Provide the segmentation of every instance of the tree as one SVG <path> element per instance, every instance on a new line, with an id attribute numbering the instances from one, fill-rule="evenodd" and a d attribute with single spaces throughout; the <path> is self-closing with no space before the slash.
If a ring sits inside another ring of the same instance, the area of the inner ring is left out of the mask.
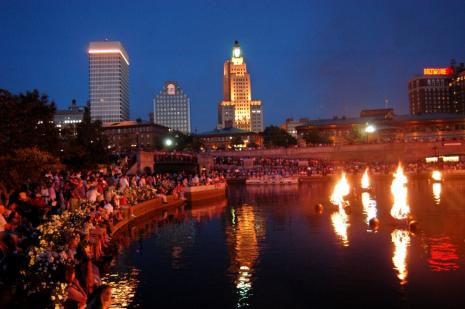
<path id="1" fill-rule="evenodd" d="M 230 142 L 231 147 L 234 147 L 239 145 L 243 145 L 244 143 L 244 141 L 241 136 L 237 136 L 233 138 Z"/>
<path id="2" fill-rule="evenodd" d="M 93 168 L 102 163 L 107 163 L 109 159 L 109 151 L 107 147 L 108 143 L 103 131 L 102 125 L 100 121 L 91 122 L 90 111 L 88 107 L 86 107 L 84 113 L 82 122 L 77 125 L 76 130 L 77 134 L 73 137 L 68 137 L 66 141 L 66 146 L 63 155 L 63 162 L 68 165 L 76 169 L 89 168 Z"/>
<path id="3" fill-rule="evenodd" d="M 363 141 L 363 136 L 360 129 L 358 128 L 352 128 L 345 137 L 346 141 L 349 143 L 359 143 Z"/>
<path id="4" fill-rule="evenodd" d="M 49 153 L 36 148 L 20 148 L 11 153 L 0 156 L 0 172 L 2 176 L 0 179 L 0 188 L 3 188 L 7 192 L 11 192 L 19 187 L 29 181 L 33 183 L 38 183 L 47 171 L 55 170 L 61 167 L 58 159 Z"/>
<path id="5" fill-rule="evenodd" d="M 11 154 L 20 149 L 33 147 L 54 154 L 59 154 L 61 148 L 59 142 L 59 133 L 53 122 L 56 108 L 54 103 L 49 101 L 47 95 L 41 94 L 36 90 L 22 94 L 14 95 L 0 88 L 0 153 L 4 154 L 7 153 Z"/>
<path id="6" fill-rule="evenodd" d="M 306 143 L 313 144 L 327 144 L 331 143 L 331 141 L 328 135 L 320 132 L 318 130 L 314 129 L 311 130 L 304 133 L 303 137 L 306 142 Z"/>
<path id="7" fill-rule="evenodd" d="M 297 140 L 288 133 L 288 132 L 281 128 L 271 125 L 273 126 L 266 127 L 263 133 L 265 146 L 290 147 L 289 146 L 297 144 Z"/>

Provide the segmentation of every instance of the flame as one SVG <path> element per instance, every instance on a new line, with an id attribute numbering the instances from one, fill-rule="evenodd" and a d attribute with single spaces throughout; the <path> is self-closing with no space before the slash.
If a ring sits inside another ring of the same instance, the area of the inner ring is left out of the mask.
<path id="1" fill-rule="evenodd" d="M 397 219 L 403 219 L 407 218 L 407 217 L 410 212 L 410 210 L 407 199 L 407 186 L 406 188 L 407 181 L 407 177 L 403 174 L 403 169 L 400 163 L 399 164 L 396 173 L 394 173 L 394 179 L 391 185 L 391 192 L 394 198 L 394 202 L 391 211 L 391 216 Z"/>
<path id="2" fill-rule="evenodd" d="M 442 187 L 442 184 L 440 183 L 433 183 L 432 187 L 434 200 L 436 205 L 439 205 L 440 203 Z"/>
<path id="3" fill-rule="evenodd" d="M 368 189 L 370 185 L 370 183 L 368 173 L 368 168 L 366 168 L 361 180 L 361 188 L 364 189 Z"/>
<path id="4" fill-rule="evenodd" d="M 338 208 L 341 210 L 344 204 L 348 203 L 348 202 L 344 200 L 344 197 L 348 195 L 350 191 L 350 187 L 346 178 L 346 174 L 342 173 L 341 179 L 337 182 L 335 186 L 332 194 L 330 198 L 331 203 L 340 207 Z"/>
<path id="5" fill-rule="evenodd" d="M 432 173 L 432 179 L 435 181 L 441 181 L 442 179 L 442 173 L 440 171 L 436 170 L 435 169 Z"/>
<path id="6" fill-rule="evenodd" d="M 366 223 L 368 224 L 370 220 L 377 217 L 377 205 L 375 200 L 371 198 L 370 194 L 367 192 L 363 192 L 361 198 L 362 196 L 362 203 L 364 210 L 365 213 L 367 217 Z"/>
<path id="7" fill-rule="evenodd" d="M 334 188 L 333 192 L 330 198 L 331 203 L 338 206 L 338 212 L 333 213 L 331 216 L 332 223 L 336 234 L 341 240 L 344 246 L 348 246 L 349 244 L 347 232 L 348 225 L 348 217 L 344 210 L 344 206 L 349 204 L 348 201 L 344 200 L 344 197 L 348 195 L 350 191 L 350 187 L 346 178 L 345 172 L 343 173 L 340 179 L 336 184 Z"/>
<path id="8" fill-rule="evenodd" d="M 402 230 L 394 230 L 391 234 L 391 239 L 394 246 L 394 250 L 392 259 L 394 266 L 394 268 L 397 272 L 397 276 L 400 281 L 400 284 L 403 285 L 407 283 L 407 277 L 408 273 L 407 266 L 407 253 L 408 253 L 407 249 L 410 244 L 410 236 L 408 231 Z"/>

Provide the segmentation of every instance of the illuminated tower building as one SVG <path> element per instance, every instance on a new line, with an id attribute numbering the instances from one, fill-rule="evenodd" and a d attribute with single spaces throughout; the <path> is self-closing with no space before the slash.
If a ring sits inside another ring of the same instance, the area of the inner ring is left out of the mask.
<path id="1" fill-rule="evenodd" d="M 259 132 L 263 131 L 263 115 L 262 104 L 260 100 L 252 100 L 250 76 L 246 66 L 239 43 L 235 40 L 231 59 L 226 61 L 224 65 L 224 97 L 218 108 L 218 128 L 223 128 L 234 127 L 248 131 Z"/>
<path id="2" fill-rule="evenodd" d="M 128 79 L 129 63 L 129 59 L 128 55 L 120 42 L 115 42 L 105 41 L 103 42 L 91 42 L 89 45 L 89 78 L 90 106 L 91 116 L 92 120 L 100 120 L 103 122 L 115 122 L 124 121 L 129 119 L 129 83 Z"/>

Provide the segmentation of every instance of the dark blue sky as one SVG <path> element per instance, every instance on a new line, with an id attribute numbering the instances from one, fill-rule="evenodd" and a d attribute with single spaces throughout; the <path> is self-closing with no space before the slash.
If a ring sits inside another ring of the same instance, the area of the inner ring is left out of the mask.
<path id="1" fill-rule="evenodd" d="M 222 97 L 223 62 L 230 56 L 233 40 L 240 41 L 251 74 L 253 98 L 263 100 L 266 125 L 282 123 L 286 117 L 331 117 L 335 115 L 356 116 L 361 109 L 383 107 L 385 98 L 389 98 L 389 106 L 395 108 L 397 113 L 408 113 L 407 80 L 427 66 L 447 66 L 452 58 L 465 63 L 465 5 L 463 0 L 431 1 L 355 1 L 349 0 L 327 1 L 250 1 L 195 0 L 189 1 L 92 1 L 0 0 L 0 87 L 16 93 L 36 88 L 46 93 L 61 107 L 66 107 L 74 97 L 82 104 L 88 100 L 87 44 L 91 41 L 109 38 L 123 43 L 130 56 L 130 92 L 131 118 L 148 118 L 147 114 L 153 109 L 153 98 L 167 80 L 177 80 L 191 98 L 192 124 L 200 133 L 215 127 L 217 106 Z"/>

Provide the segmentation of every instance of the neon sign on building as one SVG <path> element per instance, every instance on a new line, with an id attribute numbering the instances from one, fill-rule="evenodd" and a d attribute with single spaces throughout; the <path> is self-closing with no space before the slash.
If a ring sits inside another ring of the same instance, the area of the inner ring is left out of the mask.
<path id="1" fill-rule="evenodd" d="M 453 73 L 453 68 L 447 67 L 445 68 L 424 68 L 423 72 L 425 76 L 426 75 L 452 75 Z"/>

